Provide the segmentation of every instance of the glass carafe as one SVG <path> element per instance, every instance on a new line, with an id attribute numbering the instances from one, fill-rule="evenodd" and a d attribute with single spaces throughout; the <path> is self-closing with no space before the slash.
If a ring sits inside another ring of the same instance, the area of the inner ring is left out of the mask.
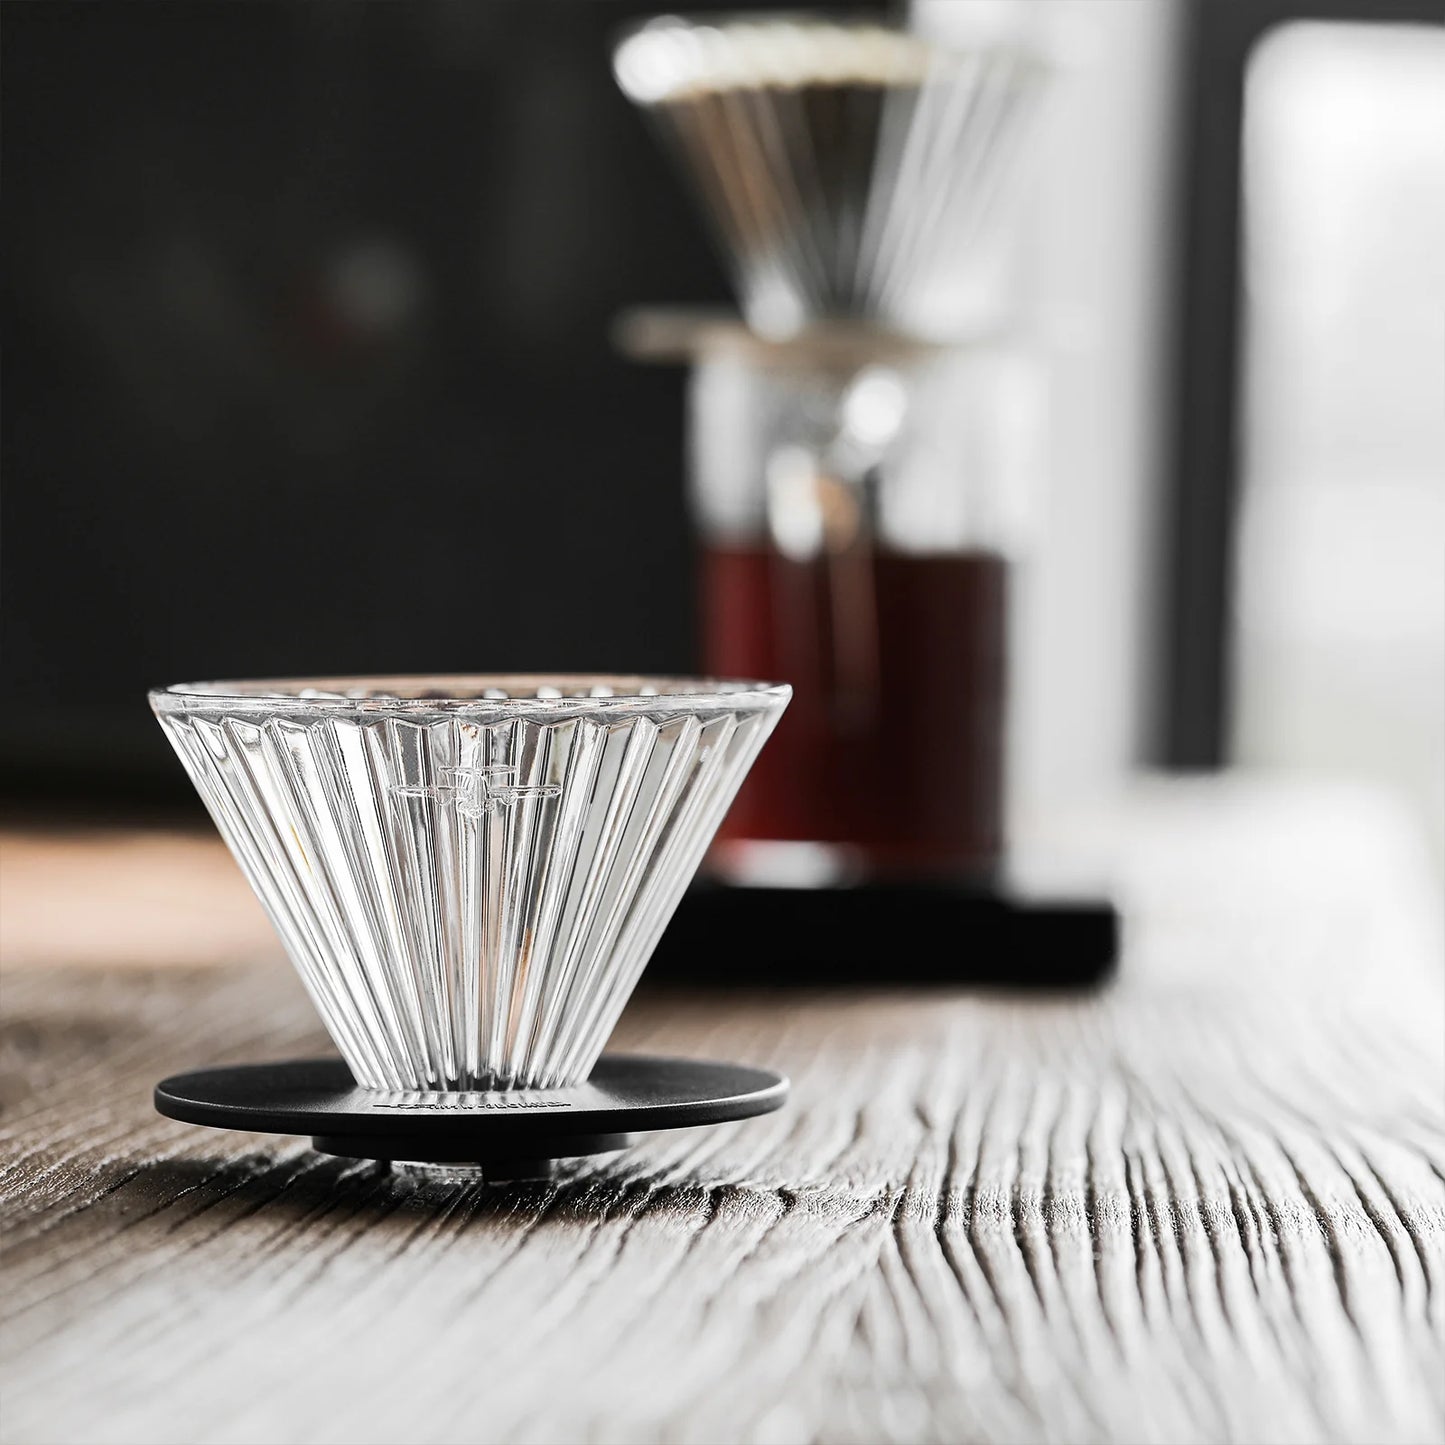
<path id="1" fill-rule="evenodd" d="M 986 884 L 999 869 L 1004 847 L 1004 727 L 1010 570 L 1034 467 L 1027 448 L 1036 431 L 1036 372 L 1019 349 L 996 341 L 949 347 L 922 344 L 863 327 L 834 325 L 786 341 L 768 342 L 739 327 L 702 327 L 693 338 L 689 436 L 692 509 L 700 547 L 702 664 L 714 676 L 770 676 L 794 685 L 795 703 L 723 825 L 712 859 L 714 871 L 734 881 L 820 885 L 877 879 L 952 879 Z"/>

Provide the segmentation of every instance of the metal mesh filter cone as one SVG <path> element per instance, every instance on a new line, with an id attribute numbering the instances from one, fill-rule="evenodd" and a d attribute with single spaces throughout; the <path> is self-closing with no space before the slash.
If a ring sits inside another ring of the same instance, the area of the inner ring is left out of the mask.
<path id="1" fill-rule="evenodd" d="M 978 290 L 972 266 L 982 255 L 1029 116 L 1041 91 L 1044 68 L 1036 54 L 1017 46 L 948 47 L 881 25 L 805 18 L 706 23 L 664 16 L 631 33 L 618 46 L 613 63 L 621 88 L 652 115 L 696 187 L 726 250 L 748 322 L 764 334 L 788 333 L 825 318 L 861 318 L 916 335 L 952 337 L 974 324 Z"/>
<path id="2" fill-rule="evenodd" d="M 221 832 L 263 903 L 334 1041 L 360 1084 L 373 1089 L 487 1089 L 571 1085 L 587 1077 L 728 805 L 790 696 L 790 689 L 757 684 L 609 678 L 350 679 L 185 685 L 154 692 L 151 704 Z"/>

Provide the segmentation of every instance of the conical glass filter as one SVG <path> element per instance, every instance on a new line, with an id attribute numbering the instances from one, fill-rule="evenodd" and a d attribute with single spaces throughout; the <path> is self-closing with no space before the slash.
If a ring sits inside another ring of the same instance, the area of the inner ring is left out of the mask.
<path id="1" fill-rule="evenodd" d="M 442 677 L 193 684 L 153 692 L 152 706 L 225 840 L 260 897 L 339 1051 L 361 1086 L 381 1090 L 473 1090 L 565 1086 L 585 1081 L 730 802 L 790 697 L 787 686 L 613 677 Z"/>

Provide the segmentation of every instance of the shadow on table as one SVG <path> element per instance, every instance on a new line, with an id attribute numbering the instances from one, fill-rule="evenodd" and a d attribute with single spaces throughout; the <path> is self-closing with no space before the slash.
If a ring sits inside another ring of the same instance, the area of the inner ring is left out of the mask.
<path id="1" fill-rule="evenodd" d="M 109 1190 L 106 1199 L 83 1214 L 117 1211 L 126 1215 L 127 1231 L 152 1227 L 165 1233 L 185 1229 L 205 1215 L 218 1232 L 254 1215 L 317 1229 L 340 1227 L 407 1235 L 428 1219 L 452 1216 L 469 1224 L 531 1228 L 543 1213 L 586 1211 L 588 1195 L 603 1188 L 614 1205 L 620 1191 L 650 1188 L 638 1169 L 611 1167 L 607 1156 L 561 1164 L 554 1179 L 492 1183 L 415 1173 L 376 1162 L 339 1158 L 300 1148 L 277 1156 L 260 1150 L 236 1156 L 159 1159 L 143 1164 Z"/>

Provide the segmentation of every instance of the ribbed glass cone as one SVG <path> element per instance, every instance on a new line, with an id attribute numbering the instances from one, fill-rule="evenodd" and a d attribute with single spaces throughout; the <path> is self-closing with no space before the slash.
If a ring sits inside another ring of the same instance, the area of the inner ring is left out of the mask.
<path id="1" fill-rule="evenodd" d="M 654 117 L 695 186 L 729 258 L 747 321 L 764 334 L 787 334 L 822 319 L 863 319 L 922 336 L 956 336 L 978 323 L 978 271 L 1001 212 L 998 201 L 1015 166 L 1024 119 L 1034 111 L 1046 70 L 1036 54 L 1017 45 L 945 46 L 881 24 L 808 18 L 698 21 L 663 16 L 632 32 L 618 45 L 613 64 L 622 89 Z"/>
<path id="2" fill-rule="evenodd" d="M 338 1048 L 361 1086 L 386 1090 L 477 1090 L 565 1085 L 585 1080 L 731 800 L 791 694 L 785 686 L 629 678 L 502 678 L 333 679 L 184 685 L 151 693 L 151 704 L 223 836 L 257 892 Z"/>

